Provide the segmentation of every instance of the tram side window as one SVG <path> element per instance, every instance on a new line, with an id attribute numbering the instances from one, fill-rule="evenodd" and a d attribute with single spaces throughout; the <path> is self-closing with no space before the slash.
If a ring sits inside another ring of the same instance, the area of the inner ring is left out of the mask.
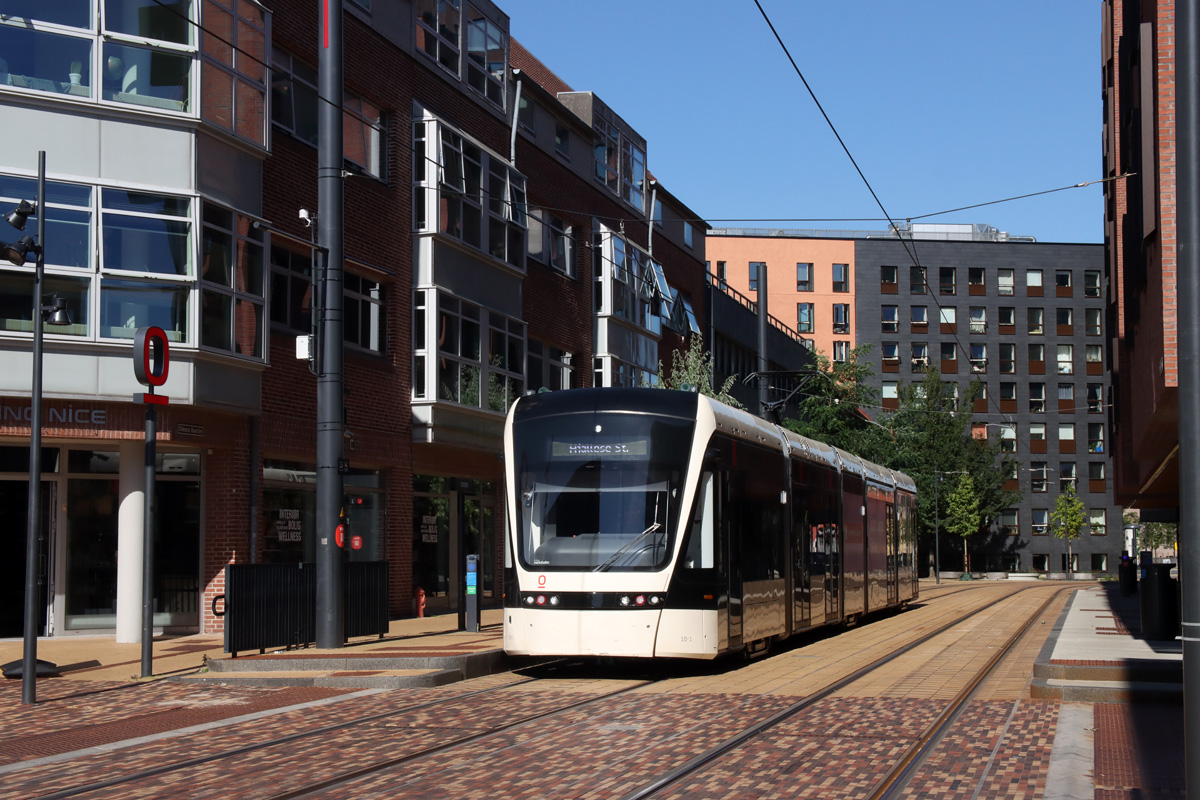
<path id="1" fill-rule="evenodd" d="M 708 569 L 716 566 L 714 541 L 713 486 L 713 473 L 705 472 L 701 476 L 689 537 L 689 545 L 684 564 L 687 569 Z"/>
<path id="2" fill-rule="evenodd" d="M 781 464 L 782 457 L 751 447 L 739 447 L 739 470 L 733 474 L 730 515 L 735 530 L 734 541 L 740 541 L 743 580 L 750 581 L 782 578 L 784 574 L 784 545 L 782 509 L 779 492 L 780 486 L 771 480 L 769 476 L 786 474 Z"/>

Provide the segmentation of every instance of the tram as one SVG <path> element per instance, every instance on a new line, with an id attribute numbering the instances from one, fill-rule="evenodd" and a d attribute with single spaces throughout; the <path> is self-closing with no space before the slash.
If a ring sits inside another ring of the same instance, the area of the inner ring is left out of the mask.
<path id="1" fill-rule="evenodd" d="M 710 659 L 729 653 L 757 653 L 775 642 L 813 627 L 852 621 L 870 612 L 906 605 L 917 597 L 914 482 L 908 477 L 791 432 L 699 393 L 656 389 L 597 388 L 541 393 L 520 398 L 510 410 L 505 429 L 506 527 L 504 650 L 513 655 Z"/>

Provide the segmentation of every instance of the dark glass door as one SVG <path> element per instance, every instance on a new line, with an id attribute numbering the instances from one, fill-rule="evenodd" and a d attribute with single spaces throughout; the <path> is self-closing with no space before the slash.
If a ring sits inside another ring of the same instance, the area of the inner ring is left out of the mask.
<path id="1" fill-rule="evenodd" d="M 0 507 L 6 511 L 5 533 L 0 534 L 0 638 L 23 637 L 24 631 L 28 513 L 28 481 L 0 480 Z M 41 522 L 38 540 L 38 594 L 37 635 L 45 635 L 46 629 L 50 554 L 49 545 L 53 523 L 55 483 L 43 481 L 40 490 Z"/>

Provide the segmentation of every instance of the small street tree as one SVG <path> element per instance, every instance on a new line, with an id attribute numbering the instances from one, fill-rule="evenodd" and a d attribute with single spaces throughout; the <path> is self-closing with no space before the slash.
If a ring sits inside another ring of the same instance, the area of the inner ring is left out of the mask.
<path id="1" fill-rule="evenodd" d="M 1068 485 L 1067 489 L 1059 494 L 1049 518 L 1051 530 L 1055 537 L 1067 540 L 1067 573 L 1074 573 L 1071 545 L 1071 541 L 1080 535 L 1083 526 L 1086 520 L 1086 512 L 1082 500 L 1077 496 L 1073 485 Z"/>
<path id="2" fill-rule="evenodd" d="M 694 389 L 735 408 L 744 407 L 729 393 L 738 376 L 730 376 L 719 390 L 713 386 L 713 357 L 710 351 L 705 351 L 702 335 L 693 333 L 686 350 L 673 350 L 670 372 L 665 372 L 660 361 L 657 374 L 659 388 L 676 390 L 687 389 Z"/>
<path id="3" fill-rule="evenodd" d="M 978 532 L 982 521 L 982 515 L 979 509 L 979 502 L 971 475 L 964 472 L 959 478 L 948 499 L 947 519 L 945 525 L 947 531 L 963 538 L 964 574 L 969 575 L 971 571 L 967 538 Z"/>

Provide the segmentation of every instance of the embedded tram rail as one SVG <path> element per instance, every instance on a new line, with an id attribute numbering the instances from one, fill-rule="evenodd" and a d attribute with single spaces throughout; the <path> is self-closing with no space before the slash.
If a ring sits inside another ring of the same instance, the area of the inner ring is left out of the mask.
<path id="1" fill-rule="evenodd" d="M 1057 704 L 1029 699 L 1030 668 L 1074 585 L 993 583 L 922 588 L 922 600 L 903 612 L 889 612 L 842 631 L 823 630 L 801 635 L 768 657 L 748 662 L 649 662 L 571 661 L 439 687 L 362 693 L 304 711 L 239 722 L 201 734 L 161 740 L 114 752 L 65 754 L 61 760 L 6 768 L 0 783 L 0 797 L 371 797 L 655 798 L 762 796 L 783 797 L 1032 796 L 1045 768 Z M 1027 780 L 1021 791 L 996 791 L 997 782 Z"/>

